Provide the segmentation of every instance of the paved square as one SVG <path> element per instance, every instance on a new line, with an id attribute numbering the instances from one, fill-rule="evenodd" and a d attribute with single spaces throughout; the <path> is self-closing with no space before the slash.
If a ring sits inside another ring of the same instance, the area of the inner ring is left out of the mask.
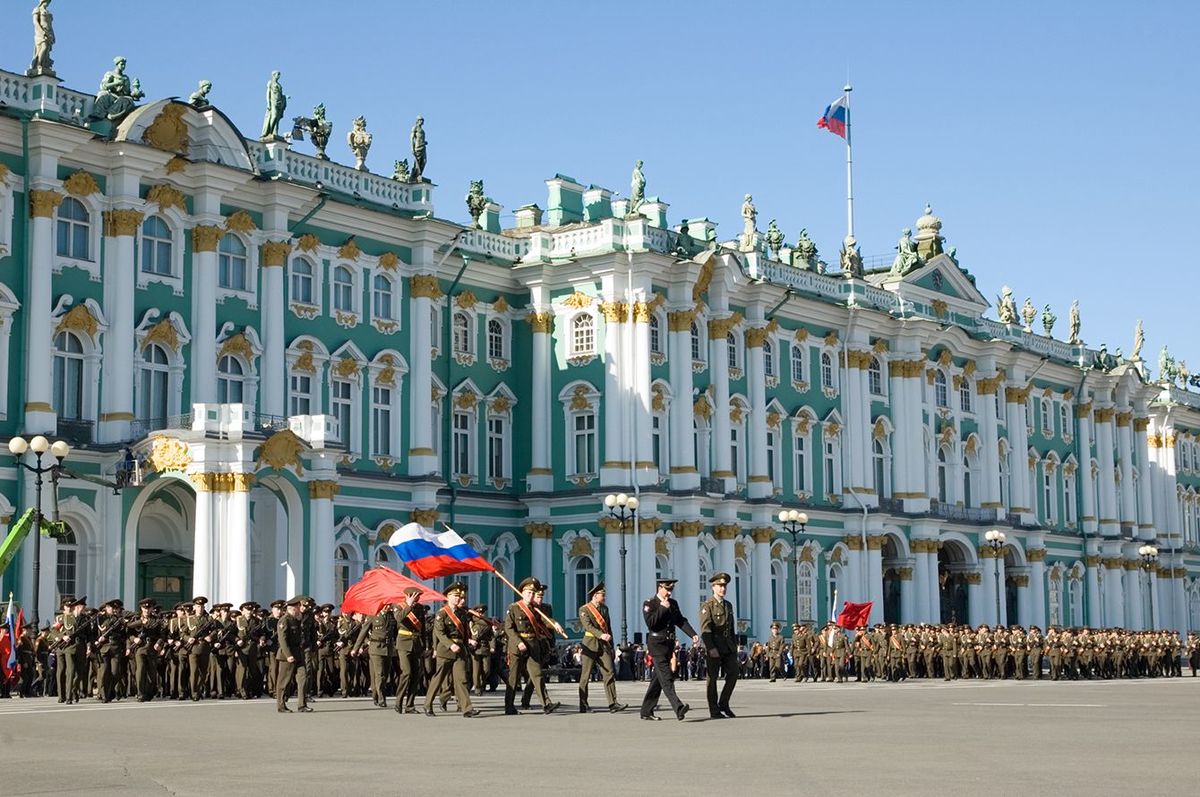
<path id="1" fill-rule="evenodd" d="M 1013 794 L 1182 793 L 1195 788 L 1195 738 L 1200 725 L 1200 679 L 1188 678 L 1109 682 L 924 681 L 899 684 L 842 685 L 740 682 L 733 703 L 737 720 L 708 721 L 701 682 L 680 683 L 680 695 L 694 707 L 687 721 L 642 722 L 635 711 L 645 684 L 619 682 L 619 695 L 632 706 L 625 714 L 577 715 L 574 686 L 553 684 L 550 693 L 565 706 L 556 715 L 503 716 L 499 693 L 476 700 L 486 714 L 465 723 L 456 713 L 429 718 L 373 708 L 368 699 L 321 699 L 312 715 L 278 715 L 268 700 L 59 705 L 51 699 L 0 702 L 0 749 L 5 795 L 76 794 L 365 794 L 662 794 L 763 793 Z"/>

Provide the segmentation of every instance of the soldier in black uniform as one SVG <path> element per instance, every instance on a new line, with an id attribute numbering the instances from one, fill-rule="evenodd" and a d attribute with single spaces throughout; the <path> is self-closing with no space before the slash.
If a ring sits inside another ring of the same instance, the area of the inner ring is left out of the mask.
<path id="1" fill-rule="evenodd" d="M 676 647 L 675 628 L 681 628 L 691 636 L 693 645 L 699 644 L 699 636 L 681 612 L 678 605 L 670 596 L 678 579 L 660 579 L 657 583 L 657 595 L 643 603 L 643 615 L 649 632 L 647 648 L 652 658 L 654 675 L 643 701 L 640 714 L 643 720 L 661 720 L 654 712 L 660 695 L 665 694 L 673 709 L 677 719 L 682 721 L 691 706 L 681 702 L 675 692 L 671 663 Z"/>

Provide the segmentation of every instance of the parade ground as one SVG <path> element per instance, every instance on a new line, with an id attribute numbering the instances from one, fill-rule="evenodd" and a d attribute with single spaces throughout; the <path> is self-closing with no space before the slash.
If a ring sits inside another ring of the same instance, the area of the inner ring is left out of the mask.
<path id="1" fill-rule="evenodd" d="M 0 751 L 5 795 L 91 794 L 469 794 L 708 794 L 724 793 L 845 794 L 1172 794 L 1195 787 L 1195 731 L 1200 724 L 1200 678 L 1131 681 L 1042 682 L 980 681 L 843 684 L 740 682 L 732 704 L 737 719 L 709 720 L 701 682 L 681 682 L 679 692 L 694 708 L 683 723 L 662 709 L 663 722 L 640 721 L 636 708 L 645 684 L 619 682 L 619 697 L 632 705 L 624 714 L 577 714 L 574 685 L 553 684 L 550 694 L 564 706 L 551 717 L 534 710 L 516 718 L 503 716 L 501 692 L 475 699 L 484 716 L 465 721 L 453 712 L 431 718 L 377 709 L 366 699 L 320 699 L 311 714 L 279 715 L 270 700 L 59 705 L 51 698 L 0 702 Z"/>

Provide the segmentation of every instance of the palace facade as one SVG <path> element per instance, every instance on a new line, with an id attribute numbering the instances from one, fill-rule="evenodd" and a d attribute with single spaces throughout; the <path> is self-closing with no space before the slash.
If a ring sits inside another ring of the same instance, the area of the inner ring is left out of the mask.
<path id="1" fill-rule="evenodd" d="M 332 602 L 370 566 L 397 563 L 385 541 L 404 522 L 452 526 L 511 578 L 536 574 L 567 619 L 595 581 L 607 581 L 614 624 L 641 631 L 637 607 L 664 573 L 681 580 L 676 595 L 692 616 L 716 570 L 734 574 L 730 595 L 747 636 L 766 637 L 771 620 L 823 622 L 840 602 L 874 600 L 873 621 L 1049 624 L 1200 628 L 1200 394 L 1148 379 L 1145 366 L 985 317 L 990 305 L 970 274 L 942 249 L 941 222 L 928 211 L 916 222 L 919 262 L 905 273 L 827 274 L 761 235 L 723 243 L 705 218 L 670 226 L 667 203 L 650 196 L 635 209 L 608 190 L 555 174 L 545 204 L 517 208 L 515 229 L 500 229 L 500 206 L 488 201 L 474 227 L 434 215 L 434 184 L 391 179 L 302 153 L 286 141 L 248 139 L 218 108 L 145 100 L 117 123 L 87 121 L 94 99 L 49 76 L 0 75 L 0 436 L 45 434 L 73 445 L 60 480 L 41 499 L 60 532 L 41 538 L 41 617 L 64 595 L 176 600 L 200 593 L 232 603 L 305 593 Z M 0 535 L 36 498 L 33 476 L 9 461 L 0 465 Z M 33 599 L 32 537 L 0 581 L 28 605 Z M 470 576 L 471 598 L 498 610 L 511 596 L 492 576 Z M 621 491 L 640 499 L 635 521 L 622 525 L 605 510 L 604 496 Z M 115 492 L 97 481 L 115 481 L 128 449 L 140 464 L 132 485 Z M 806 511 L 809 522 L 794 535 L 775 519 L 787 508 Z M 1007 535 L 998 555 L 983 539 L 995 527 Z M 1138 547 L 1157 544 L 1158 560 L 1144 563 Z"/>

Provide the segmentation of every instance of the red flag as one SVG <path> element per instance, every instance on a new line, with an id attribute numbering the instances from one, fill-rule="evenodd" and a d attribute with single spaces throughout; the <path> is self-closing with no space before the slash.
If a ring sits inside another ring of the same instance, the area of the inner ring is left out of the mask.
<path id="1" fill-rule="evenodd" d="M 418 602 L 427 603 L 445 601 L 445 596 L 423 584 L 386 567 L 377 567 L 367 571 L 361 580 L 352 585 L 346 592 L 341 609 L 343 615 L 357 612 L 368 615 L 376 614 L 386 603 L 402 603 L 405 599 L 404 590 L 415 586 L 423 591 Z"/>
<path id="2" fill-rule="evenodd" d="M 836 621 L 837 625 L 843 628 L 853 630 L 868 624 L 873 602 L 857 603 L 846 601 Z"/>

